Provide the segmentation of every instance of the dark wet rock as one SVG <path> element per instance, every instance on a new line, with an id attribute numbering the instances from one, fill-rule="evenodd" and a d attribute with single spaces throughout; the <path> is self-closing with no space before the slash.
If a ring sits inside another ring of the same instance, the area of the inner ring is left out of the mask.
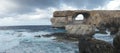
<path id="1" fill-rule="evenodd" d="M 96 33 L 105 34 L 107 34 L 106 29 L 106 28 L 102 26 L 98 26 L 100 27 L 97 27 L 98 32 L 97 30 Z"/>
<path id="2" fill-rule="evenodd" d="M 67 36 L 67 34 L 65 33 L 54 33 L 50 34 L 43 35 L 41 36 L 46 37 L 57 36 Z"/>
<path id="3" fill-rule="evenodd" d="M 120 35 L 120 27 L 118 31 L 116 34 L 116 35 Z"/>
<path id="4" fill-rule="evenodd" d="M 113 44 L 115 48 L 116 52 L 116 53 L 120 53 L 120 31 L 115 37 L 113 40 Z"/>
<path id="5" fill-rule="evenodd" d="M 113 35 L 117 33 L 118 32 L 118 28 L 112 27 L 110 27 L 109 30 L 111 35 Z"/>
<path id="6" fill-rule="evenodd" d="M 61 33 L 53 33 L 53 34 L 41 35 L 44 37 L 52 37 L 53 36 L 57 38 L 55 39 L 61 41 L 65 40 L 74 41 L 78 41 L 79 37 L 74 37 L 77 35 L 73 34 Z"/>
<path id="7" fill-rule="evenodd" d="M 36 35 L 33 37 L 41 37 L 41 35 Z"/>
<path id="8" fill-rule="evenodd" d="M 106 34 L 108 33 L 105 31 L 97 31 L 94 33 Z"/>
<path id="9" fill-rule="evenodd" d="M 107 29 L 108 29 L 108 32 L 109 30 L 111 35 L 115 35 L 119 30 L 118 30 L 120 26 L 120 20 L 119 22 L 120 18 L 120 17 L 112 17 L 108 19 L 107 18 L 103 19 L 99 24 L 100 28 L 102 26 L 103 27 Z"/>
<path id="10" fill-rule="evenodd" d="M 112 45 L 104 41 L 95 39 L 90 37 L 80 37 L 79 42 L 79 49 L 80 53 L 114 53 L 114 51 Z"/>

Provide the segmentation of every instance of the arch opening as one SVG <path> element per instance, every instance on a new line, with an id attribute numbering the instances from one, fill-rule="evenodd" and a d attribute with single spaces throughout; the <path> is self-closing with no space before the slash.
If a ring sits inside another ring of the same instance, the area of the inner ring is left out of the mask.
<path id="1" fill-rule="evenodd" d="M 73 24 L 79 24 L 83 23 L 84 18 L 83 14 L 80 14 L 76 15 L 73 19 Z"/>
<path id="2" fill-rule="evenodd" d="M 84 18 L 85 17 L 81 14 L 78 14 L 75 18 L 76 21 L 82 21 Z"/>

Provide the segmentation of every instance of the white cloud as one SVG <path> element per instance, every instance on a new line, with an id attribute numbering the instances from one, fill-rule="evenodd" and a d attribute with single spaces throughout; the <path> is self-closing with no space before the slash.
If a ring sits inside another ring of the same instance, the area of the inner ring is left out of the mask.
<path id="1" fill-rule="evenodd" d="M 60 9 L 61 10 L 77 10 L 78 8 L 71 6 L 69 6 L 65 4 L 61 4 Z"/>
<path id="2" fill-rule="evenodd" d="M 84 6 L 83 8 L 79 8 L 72 6 L 70 6 L 66 4 L 61 4 L 59 8 L 50 7 L 47 9 L 42 9 L 38 8 L 34 9 L 34 12 L 23 14 L 18 14 L 12 13 L 9 15 L 13 14 L 13 15 L 8 17 L 4 17 L 0 19 L 0 26 L 2 26 L 5 25 L 3 26 L 10 25 L 45 25 L 52 24 L 50 22 L 50 18 L 52 18 L 53 12 L 57 10 L 90 10 L 88 9 Z M 0 3 L 0 15 L 4 14 L 8 14 L 6 13 L 16 8 L 17 9 L 20 7 L 15 3 L 10 0 L 1 0 Z M 98 6 L 98 8 L 94 8 L 94 10 L 116 10 L 120 9 L 120 0 L 112 0 L 107 3 L 105 4 L 107 5 L 102 6 Z"/>
<path id="3" fill-rule="evenodd" d="M 35 8 L 35 12 L 33 12 L 26 14 L 19 14 L 15 16 L 7 17 L 1 18 L 0 21 L 0 25 L 2 26 L 5 25 L 3 26 L 14 25 L 47 25 L 51 24 L 50 21 L 50 17 L 49 8 L 48 10 L 36 9 Z"/>
<path id="4" fill-rule="evenodd" d="M 72 6 L 68 5 L 64 3 L 63 5 L 63 2 L 60 6 L 60 8 L 56 10 L 87 10 L 86 7 L 86 6 L 81 7 L 83 8 L 79 8 Z"/>
<path id="5" fill-rule="evenodd" d="M 99 8 L 94 8 L 94 10 L 119 10 L 120 8 L 120 0 L 112 0 L 107 3 L 106 4 L 106 5 L 98 7 Z"/>
<path id="6" fill-rule="evenodd" d="M 0 14 L 4 14 L 10 11 L 14 8 L 17 8 L 18 7 L 16 3 L 15 5 L 14 1 L 13 3 L 12 0 L 0 0 Z"/>
<path id="7" fill-rule="evenodd" d="M 0 26 L 2 26 L 11 25 L 18 24 L 18 21 L 11 17 L 6 17 L 8 18 L 1 18 L 0 21 Z"/>
<path id="8" fill-rule="evenodd" d="M 102 9 L 112 10 L 116 10 L 120 9 L 120 0 L 113 0 L 109 2 L 105 7 L 105 8 Z"/>

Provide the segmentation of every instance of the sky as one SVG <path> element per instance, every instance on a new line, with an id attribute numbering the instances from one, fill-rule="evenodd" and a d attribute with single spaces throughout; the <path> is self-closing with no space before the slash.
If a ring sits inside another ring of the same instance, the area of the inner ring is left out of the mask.
<path id="1" fill-rule="evenodd" d="M 52 18 L 53 14 L 54 11 L 67 10 L 119 10 L 120 8 L 120 0 L 0 0 L 0 26 L 7 26 L 22 25 L 51 25 L 50 19 Z"/>

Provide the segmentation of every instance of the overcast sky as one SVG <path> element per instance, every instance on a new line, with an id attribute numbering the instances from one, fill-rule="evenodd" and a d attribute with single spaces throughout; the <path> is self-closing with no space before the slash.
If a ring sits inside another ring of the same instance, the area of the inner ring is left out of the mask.
<path id="1" fill-rule="evenodd" d="M 52 15 L 54 11 L 59 10 L 119 10 L 120 8 L 120 0 L 0 0 L 0 26 L 16 25 L 48 25 L 52 24 L 50 22 L 50 18 L 52 18 Z"/>

